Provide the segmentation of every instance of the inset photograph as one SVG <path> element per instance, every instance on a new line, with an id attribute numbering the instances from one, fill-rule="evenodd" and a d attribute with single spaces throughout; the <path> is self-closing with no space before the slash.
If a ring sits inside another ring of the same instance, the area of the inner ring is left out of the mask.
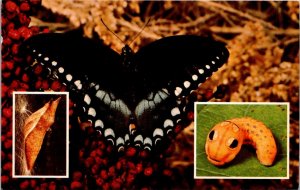
<path id="1" fill-rule="evenodd" d="M 194 178 L 228 178 L 236 179 L 240 178 L 251 179 L 287 179 L 289 172 L 289 137 L 289 103 L 221 103 L 197 102 L 195 105 L 195 133 L 194 142 L 195 146 L 194 157 Z"/>
<path id="2" fill-rule="evenodd" d="M 68 155 L 68 148 L 69 136 L 68 129 L 69 125 L 68 116 L 68 100 L 69 102 L 68 92 L 14 92 L 13 95 L 13 178 L 68 178 L 68 164 L 69 160 Z"/>

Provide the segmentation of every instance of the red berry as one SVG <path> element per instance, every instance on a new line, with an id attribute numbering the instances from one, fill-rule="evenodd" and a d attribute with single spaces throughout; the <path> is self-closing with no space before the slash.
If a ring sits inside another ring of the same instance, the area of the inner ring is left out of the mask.
<path id="1" fill-rule="evenodd" d="M 29 89 L 29 85 L 26 83 L 20 83 L 20 87 L 25 90 Z"/>
<path id="2" fill-rule="evenodd" d="M 51 183 L 50 181 L 49 190 L 56 190 L 56 184 L 53 180 Z"/>
<path id="3" fill-rule="evenodd" d="M 74 103 L 70 98 L 69 103 L 69 108 L 73 108 L 74 104 Z"/>
<path id="4" fill-rule="evenodd" d="M 132 174 L 128 174 L 128 176 L 126 178 L 126 182 L 128 186 L 134 182 L 136 176 Z"/>
<path id="5" fill-rule="evenodd" d="M 111 188 L 114 190 L 122 189 L 121 188 L 121 183 L 115 180 L 114 179 L 111 183 Z"/>
<path id="6" fill-rule="evenodd" d="M 180 125 L 176 125 L 174 131 L 175 134 L 177 134 L 182 130 L 182 126 Z"/>
<path id="7" fill-rule="evenodd" d="M 9 177 L 6 175 L 2 175 L 1 178 L 1 184 L 7 184 L 9 181 Z"/>
<path id="8" fill-rule="evenodd" d="M 5 117 L 1 117 L 1 126 L 3 127 L 7 126 L 8 121 L 7 120 Z"/>
<path id="9" fill-rule="evenodd" d="M 22 25 L 28 26 L 31 20 L 27 15 L 23 13 L 19 13 L 18 17 L 19 15 L 19 20 Z"/>
<path id="10" fill-rule="evenodd" d="M 76 181 L 80 181 L 82 177 L 82 173 L 80 171 L 77 171 L 73 172 L 73 180 Z"/>
<path id="11" fill-rule="evenodd" d="M 1 18 L 1 24 L 2 28 L 5 27 L 8 22 L 7 17 L 6 19 L 3 15 Z"/>
<path id="12" fill-rule="evenodd" d="M 69 116 L 72 116 L 74 112 L 72 109 L 69 109 Z"/>
<path id="13" fill-rule="evenodd" d="M 18 7 L 16 3 L 12 1 L 7 1 L 5 5 L 5 9 L 9 12 L 13 12 L 17 11 Z"/>
<path id="14" fill-rule="evenodd" d="M 11 130 L 7 132 L 6 135 L 7 138 L 11 138 L 12 136 L 12 131 Z"/>
<path id="15" fill-rule="evenodd" d="M 29 188 L 30 184 L 31 183 L 27 180 L 23 181 L 22 184 L 21 182 L 19 186 L 21 190 L 24 190 Z"/>
<path id="16" fill-rule="evenodd" d="M 19 53 L 19 44 L 13 44 L 11 50 L 13 55 L 14 54 L 15 55 Z"/>
<path id="17" fill-rule="evenodd" d="M 49 33 L 50 31 L 50 29 L 48 28 L 44 28 L 46 29 L 43 29 L 42 33 Z"/>
<path id="18" fill-rule="evenodd" d="M 85 164 L 86 168 L 90 168 L 94 163 L 94 159 L 92 157 L 88 157 L 85 161 Z"/>
<path id="19" fill-rule="evenodd" d="M 29 78 L 28 74 L 24 73 L 22 76 L 22 81 L 25 82 L 29 82 Z"/>
<path id="20" fill-rule="evenodd" d="M 136 151 L 137 153 L 136 148 L 132 147 L 129 147 L 126 152 L 126 156 L 131 157 L 133 157 L 136 153 Z"/>
<path id="21" fill-rule="evenodd" d="M 9 31 L 14 29 L 15 27 L 15 26 L 14 22 L 9 22 L 6 27 L 6 31 Z"/>
<path id="22" fill-rule="evenodd" d="M 16 12 L 7 12 L 6 15 L 7 19 L 8 17 L 8 20 L 12 20 L 18 15 L 18 11 L 14 11 Z"/>
<path id="23" fill-rule="evenodd" d="M 163 171 L 163 175 L 168 176 L 166 177 L 171 177 L 172 175 L 172 171 L 169 169 L 164 169 Z"/>
<path id="24" fill-rule="evenodd" d="M 7 92 L 8 92 L 9 88 L 9 87 L 2 83 L 1 87 L 2 91 L 1 90 L 2 95 L 2 99 L 3 98 L 5 97 Z"/>
<path id="25" fill-rule="evenodd" d="M 3 78 L 9 78 L 11 75 L 11 73 L 9 72 L 3 72 L 2 74 Z"/>
<path id="26" fill-rule="evenodd" d="M 6 171 L 11 171 L 12 167 L 12 163 L 10 162 L 6 162 L 2 167 L 3 170 Z"/>
<path id="27" fill-rule="evenodd" d="M 42 83 L 42 88 L 45 89 L 49 89 L 49 85 L 48 81 L 44 80 Z"/>
<path id="28" fill-rule="evenodd" d="M 80 189 L 83 187 L 82 183 L 77 181 L 73 181 L 71 184 L 71 190 Z"/>
<path id="29" fill-rule="evenodd" d="M 96 180 L 96 183 L 99 187 L 103 186 L 104 182 L 105 181 L 101 178 L 99 176 Z"/>
<path id="30" fill-rule="evenodd" d="M 113 166 L 111 166 L 108 171 L 108 176 L 110 177 L 114 177 L 115 175 L 115 167 Z"/>
<path id="31" fill-rule="evenodd" d="M 17 30 L 9 30 L 8 34 L 8 38 L 9 37 L 14 40 L 19 40 L 21 36 L 20 35 L 19 31 Z"/>
<path id="32" fill-rule="evenodd" d="M 108 154 L 112 152 L 113 150 L 113 146 L 112 145 L 108 145 L 106 149 L 106 151 Z"/>
<path id="33" fill-rule="evenodd" d="M 9 120 L 12 116 L 12 111 L 11 107 L 7 108 L 9 107 L 4 107 L 6 108 L 3 108 L 2 112 L 4 117 L 8 118 Z"/>
<path id="34" fill-rule="evenodd" d="M 35 188 L 37 185 L 37 181 L 33 179 L 32 180 L 31 178 L 30 183 L 31 188 Z"/>
<path id="35" fill-rule="evenodd" d="M 14 90 L 15 89 L 9 88 L 7 92 L 8 97 L 11 98 Z"/>
<path id="36" fill-rule="evenodd" d="M 110 188 L 109 182 L 108 184 L 107 182 L 103 184 L 102 189 L 105 190 L 109 190 Z"/>
<path id="37" fill-rule="evenodd" d="M 21 68 L 19 67 L 17 67 L 15 71 L 15 75 L 18 76 L 19 76 L 21 72 Z"/>
<path id="38" fill-rule="evenodd" d="M 91 171 L 94 175 L 97 174 L 98 174 L 99 170 L 99 165 L 98 164 L 94 164 L 91 169 Z"/>
<path id="39" fill-rule="evenodd" d="M 5 62 L 4 64 L 2 60 L 1 67 L 1 71 L 6 70 L 6 65 Z"/>
<path id="40" fill-rule="evenodd" d="M 153 168 L 149 166 L 150 167 L 146 167 L 144 171 L 144 175 L 147 176 L 151 176 L 153 172 Z"/>
<path id="41" fill-rule="evenodd" d="M 56 80 L 54 81 L 53 81 L 51 85 L 51 89 L 55 91 L 59 91 L 61 87 L 61 83 L 57 80 Z"/>
<path id="42" fill-rule="evenodd" d="M 188 112 L 187 116 L 189 120 L 192 120 L 193 122 L 194 118 L 194 113 L 195 112 L 191 111 L 189 112 Z"/>
<path id="43" fill-rule="evenodd" d="M 12 44 L 12 40 L 8 37 L 5 37 L 3 40 L 3 44 L 6 46 L 10 46 Z"/>
<path id="44" fill-rule="evenodd" d="M 40 185 L 41 189 L 48 189 L 48 184 L 49 183 L 45 182 Z"/>
<path id="45" fill-rule="evenodd" d="M 102 169 L 100 172 L 100 177 L 105 180 L 108 179 L 108 174 L 106 170 Z"/>
<path id="46" fill-rule="evenodd" d="M 210 89 L 209 88 L 205 94 L 204 93 L 206 100 L 210 100 L 213 96 L 214 95 L 212 90 Z"/>
<path id="47" fill-rule="evenodd" d="M 7 69 L 12 70 L 14 69 L 14 62 L 12 61 L 6 61 L 2 63 L 5 64 Z"/>
<path id="48" fill-rule="evenodd" d="M 143 170 L 143 164 L 142 163 L 138 163 L 136 166 L 136 169 L 137 173 L 141 173 Z"/>
<path id="49" fill-rule="evenodd" d="M 6 155 L 2 149 L 1 152 L 1 160 L 3 164 L 3 160 L 5 160 L 6 156 Z"/>
<path id="50" fill-rule="evenodd" d="M 21 83 L 17 80 L 13 80 L 11 84 L 10 83 L 10 88 L 17 89 L 19 87 L 19 83 Z"/>
<path id="51" fill-rule="evenodd" d="M 30 9 L 30 5 L 26 2 L 22 2 L 20 5 L 20 10 L 24 12 L 31 10 Z"/>
<path id="52" fill-rule="evenodd" d="M 27 30 L 22 33 L 21 34 L 21 35 L 25 40 L 29 38 L 33 35 L 33 32 L 31 30 Z"/>
<path id="53" fill-rule="evenodd" d="M 93 150 L 90 154 L 91 157 L 96 157 L 96 150 Z"/>
<path id="54" fill-rule="evenodd" d="M 148 149 L 144 149 L 146 150 L 141 150 L 139 154 L 140 157 L 146 159 L 144 158 L 148 158 L 150 154 Z"/>
<path id="55" fill-rule="evenodd" d="M 40 89 L 42 85 L 42 81 L 41 80 L 37 80 L 39 81 L 36 81 L 35 86 L 36 89 Z"/>
<path id="56" fill-rule="evenodd" d="M 1 135 L 1 140 L 2 144 L 6 139 L 6 136 L 5 135 Z"/>
<path id="57" fill-rule="evenodd" d="M 130 169 L 135 169 L 135 165 L 132 161 L 128 161 L 127 163 L 127 167 Z"/>
<path id="58" fill-rule="evenodd" d="M 9 153 L 7 155 L 8 160 L 11 161 L 12 161 L 12 155 L 13 154 Z"/>
<path id="59" fill-rule="evenodd" d="M 36 34 L 39 33 L 39 29 L 40 31 L 39 27 L 35 26 L 31 26 L 29 29 L 34 33 L 32 34 Z"/>
<path id="60" fill-rule="evenodd" d="M 116 168 L 117 170 L 121 170 L 122 166 L 122 162 L 120 161 L 119 160 L 116 164 Z"/>
<path id="61" fill-rule="evenodd" d="M 12 140 L 11 139 L 7 139 L 4 143 L 4 147 L 5 149 L 9 149 L 12 148 Z"/>
<path id="62" fill-rule="evenodd" d="M 26 39 L 32 36 L 33 35 L 33 31 L 31 31 L 28 27 L 24 26 L 23 26 L 19 28 L 18 31 L 20 34 L 22 38 Z"/>

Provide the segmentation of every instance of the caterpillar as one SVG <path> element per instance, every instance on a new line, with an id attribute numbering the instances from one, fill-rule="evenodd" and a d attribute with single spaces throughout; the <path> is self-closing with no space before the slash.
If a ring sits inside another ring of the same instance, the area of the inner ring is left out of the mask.
<path id="1" fill-rule="evenodd" d="M 271 166 L 275 159 L 277 153 L 277 149 L 275 140 L 273 135 L 270 129 L 262 122 L 249 117 L 245 117 L 241 118 L 236 118 L 224 121 L 215 125 L 209 132 L 206 140 L 205 149 L 208 161 L 213 164 L 217 166 L 221 166 L 226 164 L 234 159 L 241 149 L 243 144 L 248 144 L 253 146 L 256 150 L 257 157 L 261 164 L 267 166 Z"/>

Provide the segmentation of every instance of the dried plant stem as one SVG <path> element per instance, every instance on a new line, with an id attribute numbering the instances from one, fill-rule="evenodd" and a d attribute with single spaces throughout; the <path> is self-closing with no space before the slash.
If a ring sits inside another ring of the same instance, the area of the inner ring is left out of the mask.
<path id="1" fill-rule="evenodd" d="M 242 12 L 228 6 L 226 6 L 220 3 L 213 2 L 207 1 L 208 2 L 204 2 L 198 3 L 198 5 L 204 7 L 208 9 L 213 10 L 213 8 L 216 8 L 224 10 L 224 11 L 238 15 L 238 16 L 246 18 L 252 21 L 258 22 L 267 27 L 272 29 L 276 29 L 276 27 L 271 24 L 260 19 L 252 16 L 244 12 Z"/>
<path id="2" fill-rule="evenodd" d="M 142 28 L 136 25 L 132 24 L 131 23 L 124 20 L 118 20 L 118 22 L 121 26 L 129 28 L 133 31 L 138 32 L 139 32 L 143 29 Z M 144 30 L 141 35 L 143 35 L 145 37 L 152 39 L 158 39 L 162 36 L 160 36 L 154 33 L 149 32 L 146 30 Z"/>
<path id="3" fill-rule="evenodd" d="M 245 32 L 247 30 L 243 27 L 227 27 L 211 26 L 210 29 L 213 32 L 220 33 L 237 34 Z M 274 30 L 269 30 L 270 33 L 277 35 L 295 36 L 298 36 L 300 34 L 300 30 L 298 29 L 284 29 L 286 30 L 281 29 L 278 29 Z"/>
<path id="4" fill-rule="evenodd" d="M 62 30 L 61 29 L 71 30 L 69 29 L 74 29 L 74 25 L 73 27 L 70 23 L 58 23 L 46 22 L 39 19 L 35 17 L 29 17 L 31 18 L 31 22 L 30 25 L 34 26 L 45 27 L 49 28 L 52 32 L 53 29 L 53 31 L 57 31 L 58 29 Z"/>

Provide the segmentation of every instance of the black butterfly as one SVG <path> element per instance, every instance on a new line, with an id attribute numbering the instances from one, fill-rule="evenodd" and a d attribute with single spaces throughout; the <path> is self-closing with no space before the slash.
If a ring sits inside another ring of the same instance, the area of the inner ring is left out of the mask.
<path id="1" fill-rule="evenodd" d="M 186 125 L 186 103 L 182 100 L 193 91 L 227 61 L 229 53 L 224 44 L 207 38 L 188 35 L 165 37 L 141 48 L 137 53 L 133 52 L 127 44 L 123 49 L 121 55 L 102 43 L 91 40 L 78 35 L 74 31 L 62 34 L 41 34 L 33 37 L 24 43 L 25 50 L 40 64 L 49 70 L 49 76 L 58 79 L 64 84 L 76 100 L 77 107 L 81 108 L 81 119 L 91 121 L 93 126 L 101 132 L 107 140 L 117 147 L 119 152 L 128 146 L 134 146 L 149 150 L 158 149 L 167 136 L 172 133 L 176 125 Z"/>

